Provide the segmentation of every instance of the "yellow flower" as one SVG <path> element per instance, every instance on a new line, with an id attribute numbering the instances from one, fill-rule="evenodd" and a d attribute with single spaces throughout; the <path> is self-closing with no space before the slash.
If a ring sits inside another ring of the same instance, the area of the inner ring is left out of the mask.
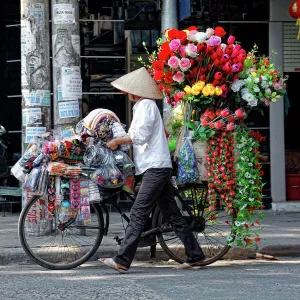
<path id="1" fill-rule="evenodd" d="M 198 81 L 196 84 L 197 89 L 199 89 L 201 91 L 204 87 L 205 86 L 205 82 L 203 81 Z"/>
<path id="2" fill-rule="evenodd" d="M 252 76 L 255 77 L 256 77 L 257 73 L 255 72 L 251 72 Z"/>
<path id="3" fill-rule="evenodd" d="M 191 87 L 187 85 L 184 89 L 184 90 L 186 93 L 187 94 L 191 94 L 192 92 L 192 88 Z"/>
<path id="4" fill-rule="evenodd" d="M 188 36 L 189 31 L 190 30 L 183 30 Z"/>
<path id="5" fill-rule="evenodd" d="M 195 85 L 192 87 L 192 89 L 191 94 L 195 96 L 199 95 L 200 93 L 200 89 L 199 91 Z"/>
<path id="6" fill-rule="evenodd" d="M 203 89 L 203 90 L 206 89 L 206 92 L 204 92 L 209 94 L 207 95 L 213 96 L 215 93 L 215 87 L 211 84 L 207 84 Z"/>
<path id="7" fill-rule="evenodd" d="M 210 86 L 209 91 L 210 96 L 213 96 L 215 93 L 215 87 L 211 87 Z"/>
<path id="8" fill-rule="evenodd" d="M 221 96 L 223 93 L 222 89 L 218 86 L 215 88 L 215 92 L 217 96 Z"/>
<path id="9" fill-rule="evenodd" d="M 202 90 L 202 94 L 207 97 L 207 95 L 208 97 L 210 93 L 209 92 L 209 87 L 208 89 L 206 85 Z"/>

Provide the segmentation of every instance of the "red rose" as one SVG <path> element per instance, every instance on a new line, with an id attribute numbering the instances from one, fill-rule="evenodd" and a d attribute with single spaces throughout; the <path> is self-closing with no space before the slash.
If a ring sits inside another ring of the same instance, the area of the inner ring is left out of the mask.
<path id="1" fill-rule="evenodd" d="M 164 75 L 165 74 L 161 71 L 155 71 L 154 74 L 153 79 L 156 81 L 161 81 Z"/>
<path id="2" fill-rule="evenodd" d="M 176 38 L 180 40 L 183 45 L 186 41 L 187 37 L 187 36 L 186 32 L 182 31 L 178 31 L 176 35 Z"/>
<path id="3" fill-rule="evenodd" d="M 244 62 L 246 59 L 246 54 L 239 54 L 238 58 L 239 62 Z"/>
<path id="4" fill-rule="evenodd" d="M 259 243 L 261 240 L 260 238 L 256 237 L 255 238 L 255 242 Z"/>
<path id="5" fill-rule="evenodd" d="M 235 49 L 239 50 L 243 49 L 242 48 L 240 44 L 236 44 L 235 47 Z"/>
<path id="6" fill-rule="evenodd" d="M 190 26 L 187 30 L 191 31 L 193 30 L 197 30 L 199 29 L 195 26 Z"/>
<path id="7" fill-rule="evenodd" d="M 207 53 L 210 55 L 214 53 L 214 47 L 212 46 L 207 46 Z"/>
<path id="8" fill-rule="evenodd" d="M 215 28 L 214 33 L 215 35 L 221 37 L 221 38 L 225 36 L 226 34 L 225 30 L 220 26 L 219 26 Z"/>
<path id="9" fill-rule="evenodd" d="M 198 78 L 202 81 L 205 81 L 206 80 L 206 76 L 204 75 L 200 75 L 200 78 Z"/>
<path id="10" fill-rule="evenodd" d="M 228 61 L 222 68 L 223 71 L 228 74 L 229 72 L 230 74 L 231 69 L 231 65 Z"/>
<path id="11" fill-rule="evenodd" d="M 220 58 L 222 57 L 224 53 L 222 49 L 220 48 L 219 47 L 216 51 L 216 53 L 219 59 Z"/>
<path id="12" fill-rule="evenodd" d="M 170 84 L 174 82 L 173 77 L 172 79 L 173 76 L 171 71 L 167 71 L 169 72 L 166 72 L 164 79 L 166 83 Z"/>
<path id="13" fill-rule="evenodd" d="M 211 83 L 215 86 L 217 86 L 221 83 L 220 82 L 219 80 L 215 80 Z"/>
<path id="14" fill-rule="evenodd" d="M 218 58 L 217 53 L 215 52 L 211 55 L 210 59 L 211 57 L 211 61 L 212 59 L 213 61 Z"/>
<path id="15" fill-rule="evenodd" d="M 221 116 L 224 118 L 230 115 L 230 112 L 228 108 L 226 108 L 221 111 Z"/>
<path id="16" fill-rule="evenodd" d="M 244 119 L 246 115 L 244 109 L 240 108 L 235 111 L 235 115 L 240 119 Z"/>
<path id="17" fill-rule="evenodd" d="M 235 124 L 234 123 L 231 123 L 227 124 L 227 130 L 231 131 L 234 130 L 235 126 Z"/>
<path id="18" fill-rule="evenodd" d="M 214 75 L 214 79 L 219 80 L 222 78 L 222 73 L 220 72 L 216 72 Z"/>
<path id="19" fill-rule="evenodd" d="M 221 63 L 219 59 L 218 58 L 214 61 L 214 65 L 217 67 L 219 67 Z"/>
<path id="20" fill-rule="evenodd" d="M 230 45 L 226 47 L 225 52 L 226 54 L 231 55 L 233 51 L 234 50 L 232 45 Z"/>
<path id="21" fill-rule="evenodd" d="M 162 61 L 153 61 L 152 66 L 154 70 L 158 71 L 162 71 L 164 68 L 164 62 Z"/>
<path id="22" fill-rule="evenodd" d="M 168 61 L 168 60 L 170 57 L 170 52 L 165 50 L 162 50 L 162 51 L 158 53 L 158 59 L 164 61 Z"/>
<path id="23" fill-rule="evenodd" d="M 236 47 L 232 52 L 231 55 L 232 58 L 234 58 L 238 57 L 240 53 L 238 49 L 237 51 Z"/>
<path id="24" fill-rule="evenodd" d="M 178 30 L 179 29 L 174 29 L 174 28 L 170 30 L 169 30 L 167 34 L 170 40 L 176 39 L 177 38 Z"/>
<path id="25" fill-rule="evenodd" d="M 199 44 L 197 46 L 197 51 L 201 53 L 201 52 L 205 52 L 207 48 L 207 45 L 203 43 Z"/>

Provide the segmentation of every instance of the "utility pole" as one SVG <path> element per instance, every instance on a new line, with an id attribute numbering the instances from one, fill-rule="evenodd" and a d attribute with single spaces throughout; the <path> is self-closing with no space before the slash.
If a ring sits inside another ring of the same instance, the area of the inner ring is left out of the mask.
<path id="1" fill-rule="evenodd" d="M 79 7 L 78 0 L 52 0 L 52 46 L 53 86 L 53 98 L 54 120 L 54 129 L 58 130 L 62 130 L 70 126 L 74 127 L 81 117 L 81 108 L 82 86 L 81 74 L 80 51 L 80 38 L 79 15 Z"/>
<path id="2" fill-rule="evenodd" d="M 22 98 L 22 150 L 25 150 L 29 142 L 49 130 L 51 126 L 51 93 L 50 95 L 51 83 L 50 66 L 49 7 L 48 0 L 21 0 L 21 76 Z"/>
<path id="3" fill-rule="evenodd" d="M 161 25 L 162 37 L 164 38 L 163 34 L 166 29 L 173 28 L 178 28 L 178 21 L 177 0 L 163 0 L 162 8 Z M 168 109 L 168 105 L 165 100 L 163 103 L 163 112 L 165 113 Z"/>

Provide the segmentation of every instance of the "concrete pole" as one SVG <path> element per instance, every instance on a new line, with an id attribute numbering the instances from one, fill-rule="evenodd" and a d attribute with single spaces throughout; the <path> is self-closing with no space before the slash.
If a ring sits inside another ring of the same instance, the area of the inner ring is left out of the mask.
<path id="1" fill-rule="evenodd" d="M 177 0 L 163 0 L 162 13 L 161 22 L 161 26 L 162 34 L 166 29 L 171 28 L 178 28 L 178 21 Z"/>
<path id="2" fill-rule="evenodd" d="M 161 23 L 161 27 L 162 35 L 166 29 L 173 28 L 178 28 L 178 13 L 177 9 L 178 1 L 176 0 L 163 0 L 162 9 Z M 163 105 L 163 112 L 165 113 L 168 109 L 169 105 L 164 100 Z"/>
<path id="3" fill-rule="evenodd" d="M 279 101 L 270 105 L 270 152 L 271 184 L 272 208 L 277 210 L 279 202 L 286 202 L 286 188 L 285 165 L 285 149 L 284 126 L 284 103 L 283 99 L 279 99 Z M 274 65 L 281 70 L 283 70 L 283 23 L 278 21 L 276 17 L 276 10 L 274 10 L 274 4 L 276 7 L 278 1 L 271 1 L 271 8 L 269 28 L 269 46 L 270 52 L 273 48 L 279 54 L 274 57 Z"/>
<path id="4" fill-rule="evenodd" d="M 48 0 L 21 0 L 21 71 L 22 103 L 22 150 L 25 150 L 30 140 L 50 129 L 51 125 L 51 103 L 50 98 L 51 80 L 50 69 L 49 12 L 49 7 Z"/>
<path id="5" fill-rule="evenodd" d="M 52 0 L 52 48 L 53 84 L 53 98 L 54 120 L 54 129 L 61 130 L 67 127 L 76 125 L 81 118 L 81 103 L 82 91 L 80 53 L 80 41 L 79 18 L 79 9 L 78 0 Z"/>

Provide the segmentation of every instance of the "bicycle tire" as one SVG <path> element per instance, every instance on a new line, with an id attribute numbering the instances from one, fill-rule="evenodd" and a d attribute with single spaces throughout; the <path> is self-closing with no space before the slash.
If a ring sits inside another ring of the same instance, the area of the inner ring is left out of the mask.
<path id="1" fill-rule="evenodd" d="M 163 250 L 170 258 L 179 263 L 183 263 L 186 259 L 185 252 L 181 251 L 181 255 L 175 252 L 174 247 L 173 248 L 169 246 L 164 237 L 164 232 L 162 231 L 157 233 L 158 242 Z M 211 264 L 222 258 L 230 249 L 231 247 L 227 242 L 217 254 L 209 257 L 206 252 L 205 254 L 207 258 L 198 264 L 202 266 Z M 163 228 L 165 224 L 162 214 L 158 206 L 154 212 L 153 219 L 153 227 Z M 179 194 L 190 189 L 203 189 L 207 190 L 207 185 L 196 183 L 194 184 L 188 184 L 179 188 L 177 192 Z M 235 234 L 231 225 L 231 229 L 229 234 L 232 238 L 232 241 L 234 241 Z M 181 248 L 184 249 L 183 245 L 180 240 Z M 234 216 L 231 220 L 233 223 Z M 201 243 L 202 248 L 203 250 L 203 244 Z M 201 234 L 205 235 L 202 231 Z M 174 230 L 173 232 L 174 236 L 175 234 Z M 206 202 L 206 207 L 208 206 Z M 170 228 L 169 230 L 168 232 L 170 232 Z M 198 238 L 198 232 L 197 235 Z M 205 238 L 208 239 L 210 238 Z"/>
<path id="2" fill-rule="evenodd" d="M 66 270 L 75 268 L 81 265 L 87 261 L 95 254 L 101 243 L 104 233 L 104 220 L 101 208 L 100 208 L 99 204 L 91 204 L 97 217 L 98 227 L 97 234 L 95 242 L 90 251 L 89 251 L 83 256 L 81 258 L 70 263 L 55 264 L 45 260 L 37 256 L 27 243 L 26 234 L 25 235 L 26 230 L 25 225 L 27 217 L 31 207 L 36 204 L 36 202 L 42 197 L 38 196 L 34 196 L 27 202 L 22 211 L 19 220 L 18 229 L 19 237 L 21 245 L 25 252 L 32 261 L 45 268 L 53 270 Z"/>

